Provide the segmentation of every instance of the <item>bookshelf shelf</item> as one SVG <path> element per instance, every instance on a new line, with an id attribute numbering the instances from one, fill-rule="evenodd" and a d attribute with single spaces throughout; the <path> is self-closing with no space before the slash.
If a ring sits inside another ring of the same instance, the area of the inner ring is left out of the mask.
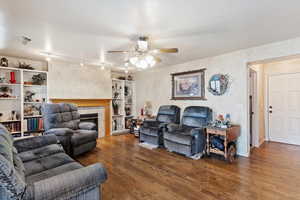
<path id="1" fill-rule="evenodd" d="M 24 84 L 24 87 L 46 87 L 46 85 L 36 85 Z"/>
<path id="2" fill-rule="evenodd" d="M 6 83 L 0 83 L 0 86 L 20 86 L 22 84 L 16 83 L 17 84 Z"/>
<path id="3" fill-rule="evenodd" d="M 1 97 L 0 100 L 15 100 L 19 98 L 16 97 L 9 97 L 7 98 Z"/>
<path id="4" fill-rule="evenodd" d="M 21 122 L 21 120 L 3 120 L 5 121 L 0 121 L 0 123 L 10 123 L 17 122 Z"/>
<path id="5" fill-rule="evenodd" d="M 3 123 L 10 131 L 13 135 L 15 140 L 16 139 L 31 137 L 37 133 L 43 132 L 43 126 L 42 117 L 40 114 L 40 107 L 44 102 L 48 102 L 48 63 L 45 61 L 28 59 L 15 57 L 5 56 L 9 61 L 9 67 L 0 67 L 0 74 L 4 79 L 3 83 L 0 83 L 0 87 L 5 86 L 9 87 L 12 91 L 11 96 L 15 96 L 12 98 L 0 98 L 0 113 L 3 115 L 1 123 Z M 31 84 L 33 81 L 32 77 L 39 74 L 45 75 L 46 80 L 40 85 Z M 20 62 L 25 63 L 30 65 L 35 68 L 35 70 L 23 69 L 14 66 L 15 64 Z M 32 97 L 32 102 L 25 102 L 25 94 L 29 91 L 35 94 Z M 12 111 L 14 111 L 20 116 L 20 120 L 5 120 L 10 118 Z M 15 75 L 15 79 L 16 83 L 10 84 L 12 71 Z M 38 102 L 34 101 L 36 100 L 41 100 Z"/>
<path id="6" fill-rule="evenodd" d="M 41 118 L 43 116 L 41 115 L 34 115 L 32 116 L 24 116 L 24 119 L 33 118 Z"/>

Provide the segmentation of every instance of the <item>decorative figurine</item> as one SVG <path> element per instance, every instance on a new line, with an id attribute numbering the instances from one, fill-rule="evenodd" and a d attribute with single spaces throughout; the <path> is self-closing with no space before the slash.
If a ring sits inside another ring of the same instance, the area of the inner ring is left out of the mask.
<path id="1" fill-rule="evenodd" d="M 12 89 L 8 88 L 10 87 L 4 86 L 2 87 L 0 87 L 0 97 L 3 98 L 7 98 L 11 97 Z"/>
<path id="2" fill-rule="evenodd" d="M 0 83 L 6 83 L 6 79 L 5 74 L 0 72 Z"/>
<path id="3" fill-rule="evenodd" d="M 35 94 L 35 93 L 30 91 L 26 91 L 24 97 L 24 101 L 27 102 L 33 102 L 33 97 Z"/>
<path id="4" fill-rule="evenodd" d="M 152 114 L 152 105 L 150 101 L 146 101 L 146 102 L 144 106 L 144 114 L 147 116 L 151 116 Z"/>
<path id="5" fill-rule="evenodd" d="M 40 74 L 34 75 L 32 76 L 32 80 L 34 85 L 42 85 L 46 79 L 46 75 L 42 73 Z"/>
<path id="6" fill-rule="evenodd" d="M 10 82 L 11 84 L 15 84 L 16 82 L 15 76 L 15 72 L 11 71 L 13 72 L 10 72 Z"/>
<path id="7" fill-rule="evenodd" d="M 29 65 L 31 64 L 26 64 L 25 62 L 21 63 L 23 62 L 19 62 L 19 68 L 24 69 L 30 70 L 34 70 L 34 68 Z"/>
<path id="8" fill-rule="evenodd" d="M 12 110 L 11 113 L 11 118 L 10 116 L 11 120 L 17 120 L 17 115 L 16 111 Z"/>
<path id="9" fill-rule="evenodd" d="M 0 66 L 4 67 L 8 67 L 8 59 L 4 57 L 0 59 Z"/>

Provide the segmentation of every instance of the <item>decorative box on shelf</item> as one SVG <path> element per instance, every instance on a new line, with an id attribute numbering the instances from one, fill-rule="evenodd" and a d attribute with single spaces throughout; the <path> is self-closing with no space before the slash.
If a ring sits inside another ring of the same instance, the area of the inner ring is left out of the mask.
<path id="1" fill-rule="evenodd" d="M 222 128 L 211 126 L 207 126 L 206 128 L 207 140 L 207 154 L 210 155 L 210 153 L 213 153 L 224 156 L 225 159 L 230 163 L 234 161 L 236 154 L 237 151 L 236 146 L 236 142 L 238 138 L 240 135 L 240 126 L 238 125 L 233 125 L 227 128 Z"/>

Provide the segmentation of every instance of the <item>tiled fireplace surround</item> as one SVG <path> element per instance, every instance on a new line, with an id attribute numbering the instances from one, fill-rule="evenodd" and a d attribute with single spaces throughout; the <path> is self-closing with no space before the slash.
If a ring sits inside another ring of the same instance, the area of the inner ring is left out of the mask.
<path id="1" fill-rule="evenodd" d="M 109 135 L 110 135 L 110 120 L 111 122 L 110 115 L 110 105 L 111 99 L 51 99 L 49 100 L 53 103 L 72 103 L 78 106 L 79 108 L 79 112 L 81 115 L 94 114 L 98 114 L 94 116 L 98 116 L 98 133 L 99 133 L 98 137 L 103 137 Z"/>

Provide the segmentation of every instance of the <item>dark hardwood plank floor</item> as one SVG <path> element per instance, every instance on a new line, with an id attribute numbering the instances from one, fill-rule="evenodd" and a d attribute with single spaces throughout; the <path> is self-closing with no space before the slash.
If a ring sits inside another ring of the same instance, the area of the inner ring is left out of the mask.
<path id="1" fill-rule="evenodd" d="M 216 158 L 205 158 L 197 161 L 186 158 L 183 156 L 168 152 L 162 149 L 150 150 L 138 146 L 138 140 L 132 135 L 120 135 L 107 137 L 98 141 L 98 147 L 93 151 L 78 158 L 82 164 L 87 165 L 99 162 L 104 164 L 108 171 L 108 181 L 103 185 L 102 192 L 102 196 L 104 200 L 118 199 L 119 200 L 138 200 L 142 199 L 149 200 L 217 200 L 241 199 L 284 200 L 300 199 L 300 146 L 295 146 L 276 143 L 264 143 L 261 148 L 253 150 L 250 158 L 239 157 L 234 164 L 228 164 L 220 159 Z"/>

